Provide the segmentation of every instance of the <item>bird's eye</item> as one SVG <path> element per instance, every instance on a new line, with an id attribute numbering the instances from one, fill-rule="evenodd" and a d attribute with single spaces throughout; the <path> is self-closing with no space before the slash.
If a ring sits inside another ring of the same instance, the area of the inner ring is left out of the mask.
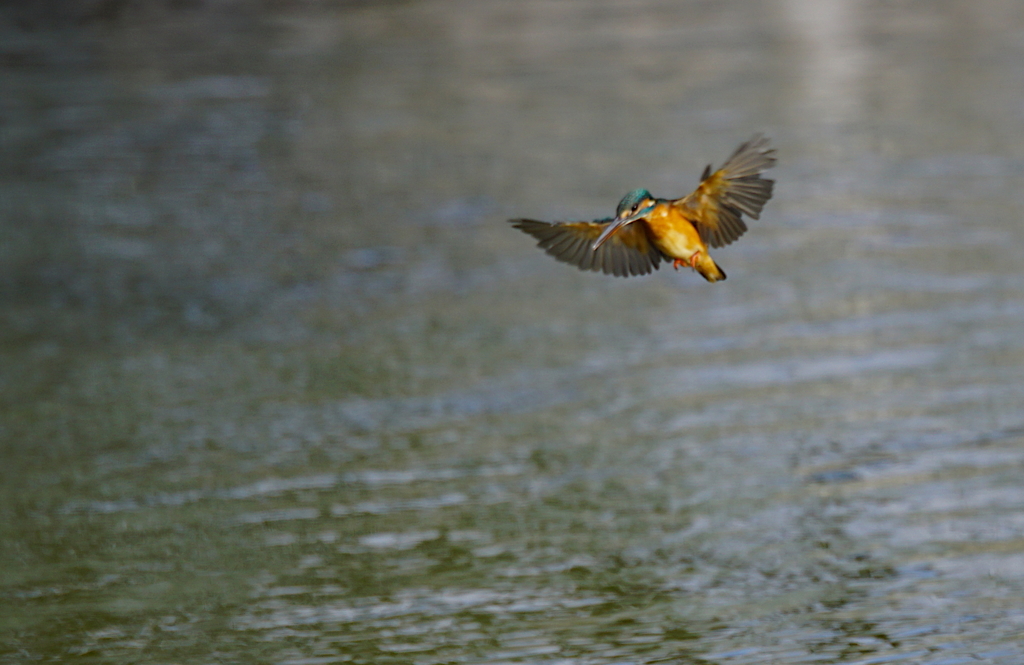
<path id="1" fill-rule="evenodd" d="M 639 206 L 639 203 L 632 205 L 632 212 L 636 212 Z"/>

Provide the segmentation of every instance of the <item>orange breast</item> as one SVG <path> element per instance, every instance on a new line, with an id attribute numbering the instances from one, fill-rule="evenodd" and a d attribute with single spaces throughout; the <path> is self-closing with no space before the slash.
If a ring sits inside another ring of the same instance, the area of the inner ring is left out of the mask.
<path id="1" fill-rule="evenodd" d="M 693 225 L 686 218 L 681 215 L 676 207 L 669 204 L 664 203 L 658 205 L 645 218 L 653 243 L 664 253 L 672 258 L 688 260 L 695 252 L 700 251 L 706 252 L 706 248 Z"/>

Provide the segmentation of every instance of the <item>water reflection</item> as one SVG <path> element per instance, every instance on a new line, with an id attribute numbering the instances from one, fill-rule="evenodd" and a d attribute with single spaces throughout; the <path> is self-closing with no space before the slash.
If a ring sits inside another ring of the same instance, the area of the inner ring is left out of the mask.
<path id="1" fill-rule="evenodd" d="M 800 52 L 796 59 L 801 63 L 801 81 L 791 102 L 795 111 L 800 113 L 802 122 L 811 126 L 824 125 L 835 139 L 844 136 L 843 127 L 850 128 L 868 120 L 865 105 L 865 83 L 872 70 L 869 53 L 863 42 L 865 3 L 855 0 L 843 0 L 832 3 L 820 3 L 804 0 L 792 0 L 783 4 Z"/>
<path id="2" fill-rule="evenodd" d="M 56 22 L 26 8 L 2 10 L 0 235 L 0 455 L 0 661 L 487 663 L 1021 662 L 1023 499 L 1018 480 L 1024 442 L 1019 138 L 1022 16 L 1016 4 L 992 0 L 971 9 L 786 2 L 762 3 L 440 4 L 421 2 L 316 7 L 287 3 L 248 12 L 217 6 L 83 8 Z M 686 193 L 704 165 L 758 129 L 780 146 L 777 199 L 741 243 L 724 250 L 731 278 L 722 286 L 668 270 L 646 279 L 607 280 L 551 262 L 502 221 L 511 215 L 603 217 L 630 187 Z"/>

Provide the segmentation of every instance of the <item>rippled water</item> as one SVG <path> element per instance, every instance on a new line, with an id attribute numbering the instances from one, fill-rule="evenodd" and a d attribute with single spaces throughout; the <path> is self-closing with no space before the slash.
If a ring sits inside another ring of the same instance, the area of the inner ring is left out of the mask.
<path id="1" fill-rule="evenodd" d="M 56 17 L 44 5 L 6 6 L 0 25 L 0 657 L 4 662 L 505 663 L 1024 663 L 1024 228 L 1024 91 L 1024 7 L 1010 0 L 963 3 L 735 2 L 437 2 L 239 5 L 228 3 L 80 3 Z M 686 270 L 621 281 L 554 263 L 504 219 L 604 217 L 631 187 L 679 197 L 753 131 L 765 131 L 779 149 L 776 196 L 741 241 L 714 254 L 730 278 L 712 286 Z"/>

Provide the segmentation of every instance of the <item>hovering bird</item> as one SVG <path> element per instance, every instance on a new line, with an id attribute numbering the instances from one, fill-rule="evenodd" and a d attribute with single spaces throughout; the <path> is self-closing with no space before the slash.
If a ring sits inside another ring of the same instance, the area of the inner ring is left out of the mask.
<path id="1" fill-rule="evenodd" d="M 658 268 L 662 260 L 672 260 L 674 268 L 689 266 L 711 283 L 726 279 L 726 274 L 708 254 L 708 246 L 718 248 L 732 243 L 747 230 L 743 215 L 758 219 L 764 205 L 772 195 L 774 181 L 760 177 L 761 172 L 776 163 L 775 150 L 768 147 L 769 140 L 758 133 L 739 147 L 719 170 L 712 172 L 710 164 L 705 168 L 699 187 L 688 196 L 676 200 L 655 198 L 645 189 L 637 189 L 626 194 L 618 204 L 615 217 L 589 222 L 546 222 L 527 219 L 509 220 L 515 227 L 536 238 L 540 247 L 558 260 L 575 265 L 582 270 L 600 271 L 622 277 L 647 274 Z"/>

